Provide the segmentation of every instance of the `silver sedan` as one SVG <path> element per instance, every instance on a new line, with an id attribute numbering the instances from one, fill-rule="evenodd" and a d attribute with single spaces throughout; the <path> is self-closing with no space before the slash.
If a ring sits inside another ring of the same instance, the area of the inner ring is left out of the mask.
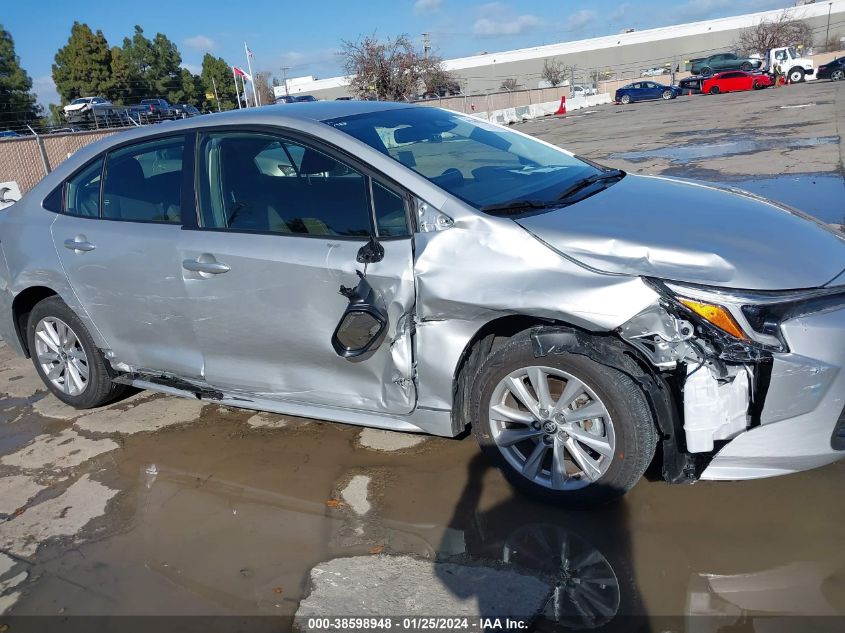
<path id="1" fill-rule="evenodd" d="M 631 489 L 658 453 L 664 478 L 671 482 L 772 476 L 823 465 L 845 455 L 845 245 L 841 236 L 797 211 L 745 193 L 607 169 L 526 135 L 468 116 L 434 108 L 352 101 L 293 104 L 215 115 L 121 133 L 79 151 L 0 216 L 0 334 L 10 347 L 31 358 L 44 383 L 61 401 L 82 409 L 114 401 L 129 385 L 237 406 L 394 430 L 457 436 L 470 426 L 483 451 L 518 488 L 549 500 L 575 505 L 602 502 Z"/>

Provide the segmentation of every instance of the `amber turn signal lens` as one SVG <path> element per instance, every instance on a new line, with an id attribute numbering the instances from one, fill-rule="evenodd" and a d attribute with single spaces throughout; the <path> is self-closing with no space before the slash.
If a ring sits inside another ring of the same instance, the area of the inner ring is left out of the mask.
<path id="1" fill-rule="evenodd" d="M 705 303 L 694 300 L 680 297 L 679 301 L 688 308 L 715 326 L 733 336 L 741 340 L 748 340 L 748 338 L 728 311 L 724 307 L 714 304 Z"/>

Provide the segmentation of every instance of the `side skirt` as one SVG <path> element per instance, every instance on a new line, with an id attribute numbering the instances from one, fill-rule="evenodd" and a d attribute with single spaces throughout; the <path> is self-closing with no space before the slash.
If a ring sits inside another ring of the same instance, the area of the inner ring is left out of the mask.
<path id="1" fill-rule="evenodd" d="M 201 387 L 182 381 L 176 381 L 176 386 L 169 385 L 159 380 L 155 382 L 146 378 L 124 378 L 117 381 L 141 389 L 148 390 L 240 408 L 348 424 L 403 432 L 424 433 L 447 437 L 454 436 L 450 411 L 418 408 L 411 413 L 403 416 L 370 412 L 254 397 L 247 394 L 220 392 Z"/>

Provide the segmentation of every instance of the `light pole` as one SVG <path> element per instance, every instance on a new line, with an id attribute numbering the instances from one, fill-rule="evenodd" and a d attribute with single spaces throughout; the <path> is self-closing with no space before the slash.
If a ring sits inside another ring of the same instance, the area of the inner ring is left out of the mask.
<path id="1" fill-rule="evenodd" d="M 829 35 L 830 19 L 832 7 L 832 2 L 829 2 L 829 8 L 827 20 L 827 24 L 825 42 L 825 52 L 828 52 L 829 42 Z"/>

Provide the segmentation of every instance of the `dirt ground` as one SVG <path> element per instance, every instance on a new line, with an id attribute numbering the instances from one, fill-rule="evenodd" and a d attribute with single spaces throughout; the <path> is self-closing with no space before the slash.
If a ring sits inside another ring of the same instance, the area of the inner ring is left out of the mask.
<path id="1" fill-rule="evenodd" d="M 494 615 L 523 612 L 541 630 L 751 630 L 768 615 L 845 616 L 845 554 L 841 548 L 845 512 L 845 462 L 801 474 L 766 480 L 674 486 L 646 478 L 619 503 L 588 512 L 568 512 L 521 498 L 479 456 L 474 440 L 413 436 L 240 410 L 144 392 L 102 409 L 82 413 L 64 406 L 44 390 L 30 363 L 0 345 L 0 615 L 0 631 L 43 630 L 47 623 L 29 616 L 50 615 L 67 626 L 76 616 L 205 615 L 204 630 L 223 616 L 254 618 L 227 630 L 283 630 L 314 615 Z M 778 90 L 617 106 L 524 124 L 517 127 L 595 160 L 632 171 L 702 179 L 760 190 L 834 222 L 845 215 L 840 129 L 845 119 L 845 85 L 817 82 Z M 816 617 L 813 630 L 834 630 L 840 619 Z"/>

